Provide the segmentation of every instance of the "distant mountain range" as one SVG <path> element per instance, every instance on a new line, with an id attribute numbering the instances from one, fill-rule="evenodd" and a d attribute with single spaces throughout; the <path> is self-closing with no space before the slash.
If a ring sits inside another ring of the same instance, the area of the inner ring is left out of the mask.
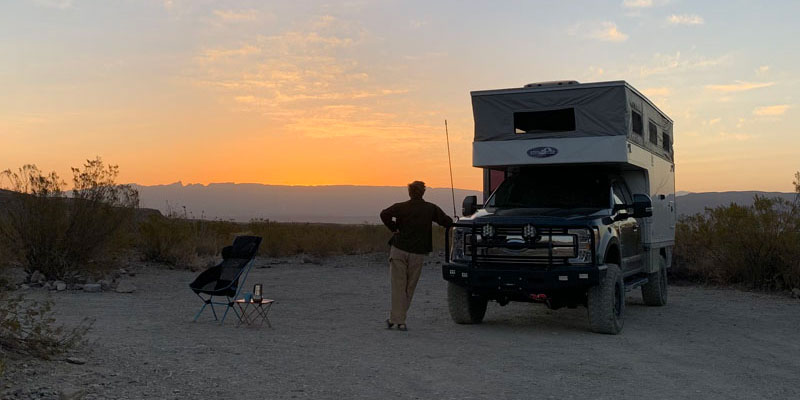
<path id="1" fill-rule="evenodd" d="M 406 187 L 376 186 L 290 186 L 251 184 L 217 183 L 206 185 L 193 184 L 187 185 L 178 182 L 173 184 L 150 186 L 135 185 L 140 194 L 141 207 L 156 209 L 165 214 L 170 210 L 196 218 L 248 221 L 254 218 L 262 218 L 278 221 L 339 223 L 379 223 L 378 212 L 394 203 L 408 199 Z M 745 206 L 752 205 L 755 195 L 778 197 L 791 201 L 796 197 L 794 193 L 747 191 L 730 191 L 732 192 L 678 193 L 676 204 L 679 215 L 691 215 L 703 212 L 706 207 L 724 206 L 733 203 Z M 448 214 L 454 213 L 450 188 L 427 188 L 425 199 L 438 205 Z M 457 214 L 461 214 L 461 202 L 465 196 L 476 195 L 481 200 L 481 192 L 456 188 L 455 197 Z M 10 193 L 0 189 L 0 205 Z"/>
<path id="2" fill-rule="evenodd" d="M 291 186 L 252 184 L 214 183 L 207 185 L 194 184 L 186 185 L 178 182 L 168 185 L 146 186 L 135 185 L 139 191 L 142 207 L 160 209 L 164 214 L 170 209 L 179 213 L 186 211 L 196 218 L 248 221 L 254 218 L 261 218 L 277 221 L 342 223 L 379 223 L 379 212 L 394 203 L 408 200 L 407 187 L 375 186 Z M 438 205 L 449 215 L 453 215 L 453 202 L 450 188 L 427 188 L 424 199 Z M 482 196 L 478 191 L 455 189 L 456 212 L 461 213 L 461 204 L 464 197 L 470 195 Z"/>
<path id="3" fill-rule="evenodd" d="M 676 206 L 679 215 L 692 215 L 703 212 L 707 207 L 712 208 L 720 206 L 726 206 L 734 203 L 743 206 L 749 206 L 753 204 L 754 198 L 757 195 L 773 198 L 776 197 L 782 198 L 788 201 L 794 201 L 796 193 L 767 192 L 753 191 L 730 191 L 728 192 L 713 192 L 691 193 L 680 195 L 676 199 Z"/>

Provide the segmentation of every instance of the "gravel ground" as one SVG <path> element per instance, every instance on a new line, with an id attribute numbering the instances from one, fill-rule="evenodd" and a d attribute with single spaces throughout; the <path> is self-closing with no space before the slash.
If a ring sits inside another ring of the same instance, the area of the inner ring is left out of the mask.
<path id="1" fill-rule="evenodd" d="M 232 318 L 223 326 L 213 323 L 209 313 L 194 324 L 191 319 L 201 303 L 186 287 L 197 273 L 139 265 L 134 281 L 138 289 L 133 294 L 29 291 L 32 296 L 53 298 L 60 322 L 75 323 L 85 316 L 96 318 L 89 348 L 74 355 L 87 359 L 82 366 L 61 361 L 13 360 L 0 384 L 0 398 L 54 398 L 70 394 L 88 399 L 189 398 L 347 399 L 408 398 L 430 399 L 627 398 L 704 398 L 737 399 L 800 397 L 800 328 L 800 301 L 791 298 L 729 290 L 671 286 L 669 304 L 662 308 L 644 307 L 638 290 L 629 294 L 624 333 L 614 336 L 589 333 L 585 308 L 551 311 L 540 305 L 512 303 L 504 308 L 491 302 L 484 325 L 460 326 L 450 322 L 439 265 L 432 258 L 426 264 L 408 320 L 409 332 L 384 329 L 383 321 L 388 313 L 388 272 L 384 254 L 329 258 L 320 265 L 259 259 L 248 283 L 263 282 L 267 296 L 277 300 L 271 312 L 272 328 L 236 327 Z"/>

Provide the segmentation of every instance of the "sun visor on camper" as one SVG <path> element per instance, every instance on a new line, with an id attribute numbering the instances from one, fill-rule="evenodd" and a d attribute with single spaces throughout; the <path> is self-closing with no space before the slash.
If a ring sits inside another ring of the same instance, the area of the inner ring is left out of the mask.
<path id="1" fill-rule="evenodd" d="M 625 85 L 606 87 L 574 88 L 555 90 L 515 90 L 472 93 L 472 99 L 475 127 L 474 141 L 519 140 L 541 138 L 604 136 L 626 135 L 629 129 L 627 95 Z"/>

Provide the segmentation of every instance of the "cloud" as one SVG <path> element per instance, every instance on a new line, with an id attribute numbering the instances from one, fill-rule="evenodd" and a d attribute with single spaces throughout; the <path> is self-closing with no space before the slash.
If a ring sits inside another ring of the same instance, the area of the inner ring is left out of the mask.
<path id="1" fill-rule="evenodd" d="M 654 4 L 653 0 L 624 0 L 622 6 L 628 8 L 649 8 L 653 6 Z"/>
<path id="2" fill-rule="evenodd" d="M 33 0 L 33 3 L 37 4 L 37 5 L 50 8 L 63 9 L 71 8 L 73 5 L 73 0 Z"/>
<path id="3" fill-rule="evenodd" d="M 662 74 L 707 69 L 721 65 L 727 62 L 729 58 L 728 56 L 723 56 L 716 58 L 709 58 L 694 56 L 684 57 L 679 51 L 673 55 L 656 53 L 649 65 L 644 65 L 637 67 L 633 67 L 634 72 L 637 68 L 639 73 L 643 77 Z"/>
<path id="4" fill-rule="evenodd" d="M 708 126 L 713 126 L 721 122 L 721 118 L 714 118 L 706 122 Z"/>
<path id="5" fill-rule="evenodd" d="M 746 141 L 751 139 L 755 136 L 749 134 L 739 133 L 720 132 L 717 136 L 720 140 L 727 141 L 733 140 L 738 141 Z"/>
<path id="6" fill-rule="evenodd" d="M 573 35 L 583 36 L 590 39 L 612 42 L 622 42 L 628 39 L 628 35 L 620 31 L 614 22 L 605 21 L 592 26 L 588 26 L 585 24 L 576 24 L 571 27 L 568 32 Z"/>
<path id="7" fill-rule="evenodd" d="M 755 70 L 757 76 L 762 76 L 766 75 L 769 71 L 770 67 L 768 65 L 764 65 L 759 67 Z"/>
<path id="8" fill-rule="evenodd" d="M 409 25 L 411 29 L 418 29 L 429 24 L 429 22 L 427 19 L 425 20 L 414 19 L 409 22 Z"/>
<path id="9" fill-rule="evenodd" d="M 214 10 L 213 13 L 220 19 L 225 22 L 233 22 L 254 21 L 258 19 L 259 13 L 257 10 L 250 9 L 248 10 Z"/>
<path id="10" fill-rule="evenodd" d="M 650 88 L 646 88 L 642 90 L 644 94 L 649 97 L 665 97 L 669 96 L 672 92 L 671 88 L 667 87 L 654 87 Z"/>
<path id="11" fill-rule="evenodd" d="M 590 66 L 588 69 L 587 80 L 594 80 L 601 79 L 605 73 L 604 69 L 600 67 L 594 66 Z"/>
<path id="12" fill-rule="evenodd" d="M 754 82 L 736 81 L 736 83 L 728 84 L 706 85 L 705 88 L 711 90 L 725 93 L 746 91 L 761 88 L 773 86 L 775 82 L 762 82 L 758 83 Z"/>
<path id="13" fill-rule="evenodd" d="M 753 114 L 759 116 L 776 116 L 783 115 L 791 106 L 784 104 L 782 105 L 764 106 L 755 108 L 753 111 Z"/>
<path id="14" fill-rule="evenodd" d="M 704 20 L 701 16 L 694 14 L 687 14 L 679 15 L 673 14 L 667 17 L 667 22 L 672 25 L 700 25 L 704 24 Z"/>
<path id="15" fill-rule="evenodd" d="M 253 55 L 261 53 L 261 48 L 253 45 L 244 45 L 240 47 L 232 49 L 209 49 L 203 50 L 199 57 L 202 61 L 211 62 L 229 58 Z"/>
<path id="16" fill-rule="evenodd" d="M 358 58 L 360 48 L 374 40 L 370 34 L 355 23 L 329 16 L 311 19 L 301 26 L 274 35 L 254 37 L 248 44 L 229 48 L 205 49 L 195 57 L 196 85 L 216 91 L 236 111 L 258 114 L 273 121 L 275 126 L 294 133 L 311 137 L 363 136 L 423 139 L 420 135 L 430 131 L 421 121 L 425 121 L 424 110 L 420 110 L 405 95 L 411 90 L 404 85 L 411 84 L 395 77 L 387 82 L 379 80 L 394 63 Z"/>

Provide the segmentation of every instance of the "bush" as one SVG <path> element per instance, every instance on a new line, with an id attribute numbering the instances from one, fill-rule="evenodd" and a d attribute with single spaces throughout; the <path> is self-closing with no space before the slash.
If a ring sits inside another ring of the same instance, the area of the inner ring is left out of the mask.
<path id="1" fill-rule="evenodd" d="M 49 279 L 70 280 L 104 252 L 130 222 L 138 205 L 138 192 L 128 185 L 119 185 L 115 183 L 118 172 L 118 166 L 106 165 L 98 158 L 84 164 L 83 169 L 73 168 L 73 189 L 69 197 L 61 190 L 65 184 L 54 171 L 45 175 L 34 165 L 26 165 L 16 171 L 8 170 L 1 172 L 0 177 L 8 180 L 8 187 L 13 193 L 4 200 L 5 207 L 0 210 L 0 244 L 5 245 L 9 253 L 21 254 L 21 261 L 29 272 L 38 270 Z"/>
<path id="2" fill-rule="evenodd" d="M 0 292 L 0 350 L 35 356 L 44 359 L 48 359 L 60 355 L 81 345 L 85 344 L 85 336 L 94 321 L 85 318 L 78 326 L 68 329 L 62 325 L 55 325 L 55 321 L 52 315 L 52 301 L 25 301 L 22 296 L 9 297 L 5 292 Z"/>
<path id="3" fill-rule="evenodd" d="M 222 247 L 228 245 L 232 240 L 235 232 L 243 228 L 238 224 L 224 221 L 212 221 L 189 218 L 188 214 L 184 211 L 182 215 L 170 210 L 165 217 L 159 214 L 149 216 L 138 228 L 139 239 L 138 246 L 145 260 L 163 262 L 173 265 L 187 267 L 193 266 L 197 264 L 199 256 L 213 256 L 218 254 Z"/>
<path id="4" fill-rule="evenodd" d="M 752 207 L 743 207 L 735 204 L 709 209 L 703 214 L 682 218 L 676 228 L 675 262 L 671 272 L 675 278 L 713 284 L 740 284 L 755 289 L 789 289 L 800 286 L 800 211 L 797 204 L 793 204 L 781 199 L 773 199 L 757 196 Z"/>
<path id="5" fill-rule="evenodd" d="M 383 225 L 354 225 L 311 223 L 284 223 L 265 220 L 254 220 L 248 223 L 237 223 L 225 221 L 212 221 L 190 218 L 185 211 L 181 214 L 169 211 L 167 216 L 153 215 L 139 227 L 139 244 L 140 250 L 146 260 L 158 261 L 180 266 L 190 266 L 197 261 L 198 256 L 211 256 L 218 255 L 221 248 L 231 243 L 235 236 L 247 234 L 261 236 L 263 240 L 259 250 L 259 255 L 277 257 L 301 254 L 312 254 L 317 256 L 348 255 L 386 251 L 391 234 Z M 436 227 L 434 231 L 434 249 L 443 249 L 443 229 Z"/>

